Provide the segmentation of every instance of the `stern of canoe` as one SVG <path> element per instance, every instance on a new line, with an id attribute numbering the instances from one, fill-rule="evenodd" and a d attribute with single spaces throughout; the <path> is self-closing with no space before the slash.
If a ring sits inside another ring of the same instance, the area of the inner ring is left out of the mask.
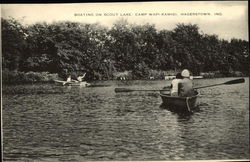
<path id="1" fill-rule="evenodd" d="M 171 96 L 167 94 L 160 94 L 160 95 L 162 99 L 162 106 L 163 106 L 175 111 L 182 111 L 180 112 L 191 111 L 196 107 L 196 103 L 198 94 L 196 91 L 196 95 L 189 97 L 179 97 Z"/>

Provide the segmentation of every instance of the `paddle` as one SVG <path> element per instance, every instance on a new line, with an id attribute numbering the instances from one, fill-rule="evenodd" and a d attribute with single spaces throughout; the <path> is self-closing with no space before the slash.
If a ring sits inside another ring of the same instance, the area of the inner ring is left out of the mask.
<path id="1" fill-rule="evenodd" d="M 196 87 L 193 89 L 198 89 L 210 87 L 221 85 L 228 85 L 235 84 L 244 83 L 245 82 L 244 78 L 239 78 L 241 79 L 237 79 L 229 81 L 222 83 L 210 85 L 204 86 Z"/>
<path id="2" fill-rule="evenodd" d="M 117 93 L 122 92 L 127 92 L 140 91 L 169 91 L 170 90 L 169 87 L 167 87 L 164 89 L 158 90 L 160 89 L 156 90 L 155 89 L 147 90 L 140 90 L 125 88 L 115 88 L 115 92 Z"/>

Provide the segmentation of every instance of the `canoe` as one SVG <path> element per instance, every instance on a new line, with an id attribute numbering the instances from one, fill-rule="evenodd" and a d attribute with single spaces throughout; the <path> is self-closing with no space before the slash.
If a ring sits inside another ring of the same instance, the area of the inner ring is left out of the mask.
<path id="1" fill-rule="evenodd" d="M 203 79 L 203 76 L 190 76 L 190 79 Z"/>
<path id="2" fill-rule="evenodd" d="M 82 82 L 68 82 L 59 80 L 55 80 L 54 79 L 55 83 L 65 86 L 78 86 L 85 87 L 90 86 L 90 83 L 84 82 L 86 81 Z"/>
<path id="3" fill-rule="evenodd" d="M 198 95 L 199 95 L 197 91 L 196 91 L 194 96 L 188 97 L 182 97 L 170 96 L 170 94 L 159 93 L 162 99 L 162 106 L 169 108 L 171 110 L 181 112 L 191 112 L 196 107 L 196 103 Z"/>

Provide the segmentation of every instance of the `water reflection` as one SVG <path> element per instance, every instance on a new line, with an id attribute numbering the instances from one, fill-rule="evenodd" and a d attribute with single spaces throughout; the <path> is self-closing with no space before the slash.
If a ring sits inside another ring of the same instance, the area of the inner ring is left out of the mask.
<path id="1" fill-rule="evenodd" d="M 202 104 L 198 104 L 194 107 L 193 107 L 191 111 L 187 111 L 175 109 L 174 107 L 170 107 L 163 104 L 163 103 L 161 104 L 160 104 L 159 108 L 161 109 L 165 109 L 173 113 L 174 114 L 176 114 L 181 117 L 190 116 L 195 113 L 197 113 L 201 111 L 200 107 L 202 107 Z"/>

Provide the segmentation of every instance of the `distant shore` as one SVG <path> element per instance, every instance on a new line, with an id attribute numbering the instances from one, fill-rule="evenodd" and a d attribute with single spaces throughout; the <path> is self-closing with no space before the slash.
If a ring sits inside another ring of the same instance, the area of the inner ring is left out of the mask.
<path id="1" fill-rule="evenodd" d="M 3 72 L 2 70 L 2 83 L 5 84 L 11 84 L 32 83 L 47 83 L 54 82 L 54 80 L 65 80 L 65 78 L 61 78 L 56 72 L 52 74 L 48 72 L 34 72 L 30 71 L 30 72 L 9 71 L 4 70 Z M 140 78 L 133 76 L 128 72 L 121 72 L 115 73 L 113 77 L 110 79 L 89 79 L 90 83 L 91 81 L 95 81 L 118 80 L 172 80 L 175 76 L 173 72 L 170 73 L 155 71 L 150 73 L 149 73 L 148 77 Z M 195 79 L 220 78 L 225 77 L 249 77 L 238 71 L 235 71 L 230 73 L 224 74 L 218 71 L 214 71 L 216 72 L 203 72 L 199 74 L 201 75 L 195 75 L 191 76 Z"/>

